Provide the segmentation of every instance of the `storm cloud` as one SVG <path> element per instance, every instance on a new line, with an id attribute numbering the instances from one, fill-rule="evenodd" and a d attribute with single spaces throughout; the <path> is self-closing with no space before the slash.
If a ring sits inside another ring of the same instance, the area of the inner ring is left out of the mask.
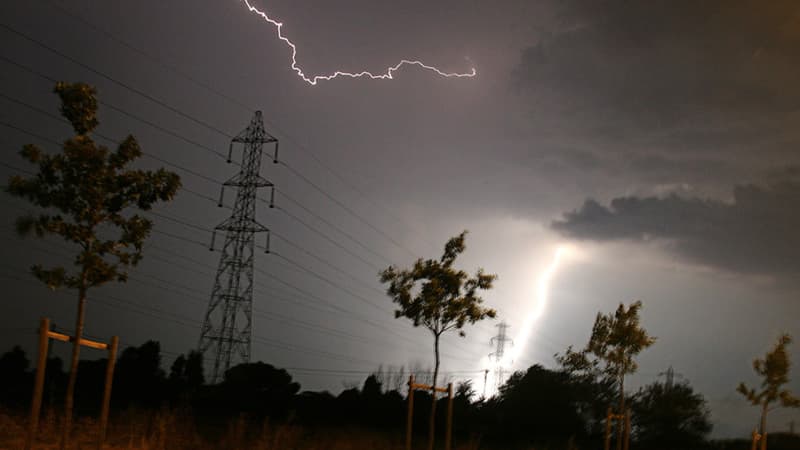
<path id="1" fill-rule="evenodd" d="M 736 186 L 730 201 L 681 196 L 675 193 L 661 197 L 626 196 L 613 199 L 607 207 L 590 198 L 577 210 L 564 214 L 563 218 L 553 223 L 551 227 L 563 235 L 573 238 L 598 241 L 628 240 L 659 245 L 693 263 L 733 272 L 763 275 L 795 275 L 800 273 L 800 181 L 783 181 L 764 185 L 749 184 Z"/>
<path id="2" fill-rule="evenodd" d="M 796 150 L 800 137 L 796 126 L 800 104 L 800 3 L 792 1 L 719 0 L 700 2 L 685 0 L 658 0 L 645 2 L 568 0 L 553 6 L 558 11 L 550 28 L 541 28 L 538 40 L 524 50 L 514 73 L 515 83 L 527 99 L 533 122 L 540 132 L 581 141 L 582 148 L 590 148 L 606 172 L 625 171 L 631 179 L 661 183 L 692 182 L 699 178 L 729 186 L 769 168 L 767 162 L 782 159 L 797 163 Z"/>

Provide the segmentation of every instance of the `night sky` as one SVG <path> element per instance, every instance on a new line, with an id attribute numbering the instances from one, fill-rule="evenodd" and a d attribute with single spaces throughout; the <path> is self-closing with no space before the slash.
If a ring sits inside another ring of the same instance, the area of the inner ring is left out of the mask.
<path id="1" fill-rule="evenodd" d="M 273 230 L 271 253 L 257 255 L 253 358 L 288 368 L 305 389 L 337 391 L 360 382 L 379 366 L 431 367 L 431 335 L 393 317 L 391 303 L 378 282 L 378 272 L 390 264 L 408 266 L 418 257 L 438 257 L 446 239 L 468 229 L 467 250 L 458 264 L 470 273 L 480 267 L 500 277 L 484 298 L 509 325 L 518 353 L 512 368 L 523 369 L 536 362 L 554 368 L 553 354 L 586 343 L 597 311 L 611 312 L 619 302 L 643 301 L 643 324 L 659 342 L 640 356 L 640 372 L 631 377 L 631 389 L 653 381 L 670 366 L 708 398 L 717 436 L 740 436 L 753 429 L 758 412 L 733 391 L 740 381 L 756 382 L 751 365 L 783 330 L 798 337 L 800 254 L 800 4 L 790 0 L 521 1 L 250 1 L 284 23 L 282 32 L 298 46 L 298 63 L 309 76 L 341 70 L 379 72 L 403 59 L 417 59 L 448 72 L 478 71 L 475 78 L 444 78 L 415 67 L 402 67 L 391 80 L 337 79 L 309 86 L 290 69 L 291 53 L 272 27 L 236 0 L 104 2 L 9 1 L 0 3 L 0 130 L 2 179 L 31 168 L 16 154 L 24 143 L 34 143 L 53 153 L 72 130 L 59 119 L 51 79 L 87 82 L 97 87 L 101 103 L 99 134 L 117 140 L 134 134 L 147 154 L 138 165 L 148 168 L 168 167 L 181 175 L 184 187 L 173 202 L 152 211 L 155 228 L 145 247 L 145 258 L 125 285 L 103 287 L 90 293 L 86 333 L 103 339 L 119 334 L 124 346 L 160 340 L 166 369 L 176 356 L 196 347 L 219 255 L 208 251 L 210 232 L 230 211 L 215 206 L 220 184 L 239 169 L 223 160 L 231 137 L 245 128 L 255 110 L 263 110 L 267 131 L 279 139 L 282 165 L 264 159 L 261 174 L 278 186 L 276 210 L 259 203 L 257 219 Z M 32 207 L 0 193 L 3 300 L 0 304 L 0 352 L 18 343 L 33 351 L 38 317 L 47 316 L 67 331 L 74 325 L 75 292 L 50 292 L 27 272 L 30 264 L 69 262 L 70 247 L 62 242 L 19 238 L 14 231 L 14 219 Z M 443 372 L 454 381 L 473 378 L 479 393 L 496 320 L 466 328 L 467 338 L 447 337 L 443 344 Z M 529 334 L 522 328 L 537 306 L 540 282 L 559 248 L 566 249 L 547 283 L 547 301 Z M 784 430 L 797 413 L 782 411 L 770 416 L 772 430 Z M 800 391 L 800 376 L 790 386 Z"/>

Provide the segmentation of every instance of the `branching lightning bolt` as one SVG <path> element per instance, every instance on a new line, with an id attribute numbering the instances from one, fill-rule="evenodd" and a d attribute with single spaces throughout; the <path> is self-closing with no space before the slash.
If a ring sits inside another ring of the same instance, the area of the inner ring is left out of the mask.
<path id="1" fill-rule="evenodd" d="M 367 77 L 371 79 L 394 79 L 393 73 L 400 69 L 404 65 L 417 66 L 435 73 L 440 76 L 450 78 L 474 77 L 476 73 L 474 66 L 469 72 L 463 73 L 451 73 L 443 71 L 434 66 L 427 65 L 420 61 L 403 59 L 395 65 L 389 67 L 382 73 L 374 74 L 368 71 L 363 71 L 354 73 L 341 71 L 338 70 L 330 74 L 322 75 L 307 76 L 297 62 L 297 47 L 293 42 L 283 35 L 282 31 L 283 23 L 276 20 L 267 15 L 267 13 L 258 9 L 250 4 L 249 0 L 241 0 L 246 5 L 250 12 L 258 15 L 267 22 L 275 27 L 278 39 L 284 42 L 291 50 L 291 68 L 298 76 L 310 85 L 316 85 L 321 80 L 327 81 L 339 77 L 345 77 L 356 78 Z"/>

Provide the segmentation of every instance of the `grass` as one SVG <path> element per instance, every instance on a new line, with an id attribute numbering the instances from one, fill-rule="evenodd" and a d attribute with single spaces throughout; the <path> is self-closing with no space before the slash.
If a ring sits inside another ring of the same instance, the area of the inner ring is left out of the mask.
<path id="1" fill-rule="evenodd" d="M 403 437 L 357 429 L 313 429 L 284 424 L 272 424 L 268 421 L 256 425 L 241 418 L 232 420 L 217 430 L 198 430 L 193 419 L 188 413 L 177 411 L 146 412 L 130 411 L 111 418 L 107 439 L 103 448 L 107 450 L 178 450 L 182 449 L 203 450 L 243 449 L 254 450 L 404 450 Z M 0 449 L 11 449 L 22 448 L 26 432 L 27 416 L 0 410 Z M 41 417 L 35 449 L 57 449 L 60 436 L 60 421 L 56 412 L 48 411 Z M 96 449 L 97 421 L 90 418 L 77 418 L 71 449 Z M 455 446 L 453 450 L 478 450 L 477 444 Z M 420 437 L 414 448 L 424 449 L 424 440 Z"/>

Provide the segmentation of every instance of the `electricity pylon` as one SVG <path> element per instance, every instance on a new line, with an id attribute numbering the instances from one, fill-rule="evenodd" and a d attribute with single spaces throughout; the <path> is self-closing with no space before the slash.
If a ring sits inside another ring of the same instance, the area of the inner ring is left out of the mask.
<path id="1" fill-rule="evenodd" d="M 270 207 L 273 207 L 274 185 L 259 175 L 263 147 L 266 143 L 274 148 L 273 162 L 277 163 L 278 141 L 264 130 L 261 111 L 257 111 L 246 129 L 231 140 L 227 161 L 230 164 L 235 143 L 243 145 L 241 170 L 222 185 L 218 207 L 222 206 L 225 187 L 236 187 L 237 192 L 231 216 L 216 227 L 212 233 L 211 248 L 213 252 L 217 231 L 225 231 L 225 241 L 220 251 L 221 255 L 209 303 L 201 331 L 199 350 L 214 362 L 210 381 L 216 384 L 230 367 L 232 359 L 236 358 L 241 362 L 249 362 L 251 353 L 253 274 L 256 233 L 266 232 L 265 252 L 269 253 L 269 230 L 255 220 L 257 188 L 270 188 Z"/>
<path id="2" fill-rule="evenodd" d="M 495 360 L 495 370 L 496 376 L 495 380 L 496 384 L 496 388 L 498 391 L 502 384 L 504 375 L 503 360 L 504 352 L 506 343 L 509 342 L 513 345 L 513 340 L 507 337 L 506 331 L 510 326 L 503 322 L 495 326 L 498 328 L 498 334 L 490 339 L 490 344 L 496 345 L 495 351 L 489 354 L 489 358 Z"/>

